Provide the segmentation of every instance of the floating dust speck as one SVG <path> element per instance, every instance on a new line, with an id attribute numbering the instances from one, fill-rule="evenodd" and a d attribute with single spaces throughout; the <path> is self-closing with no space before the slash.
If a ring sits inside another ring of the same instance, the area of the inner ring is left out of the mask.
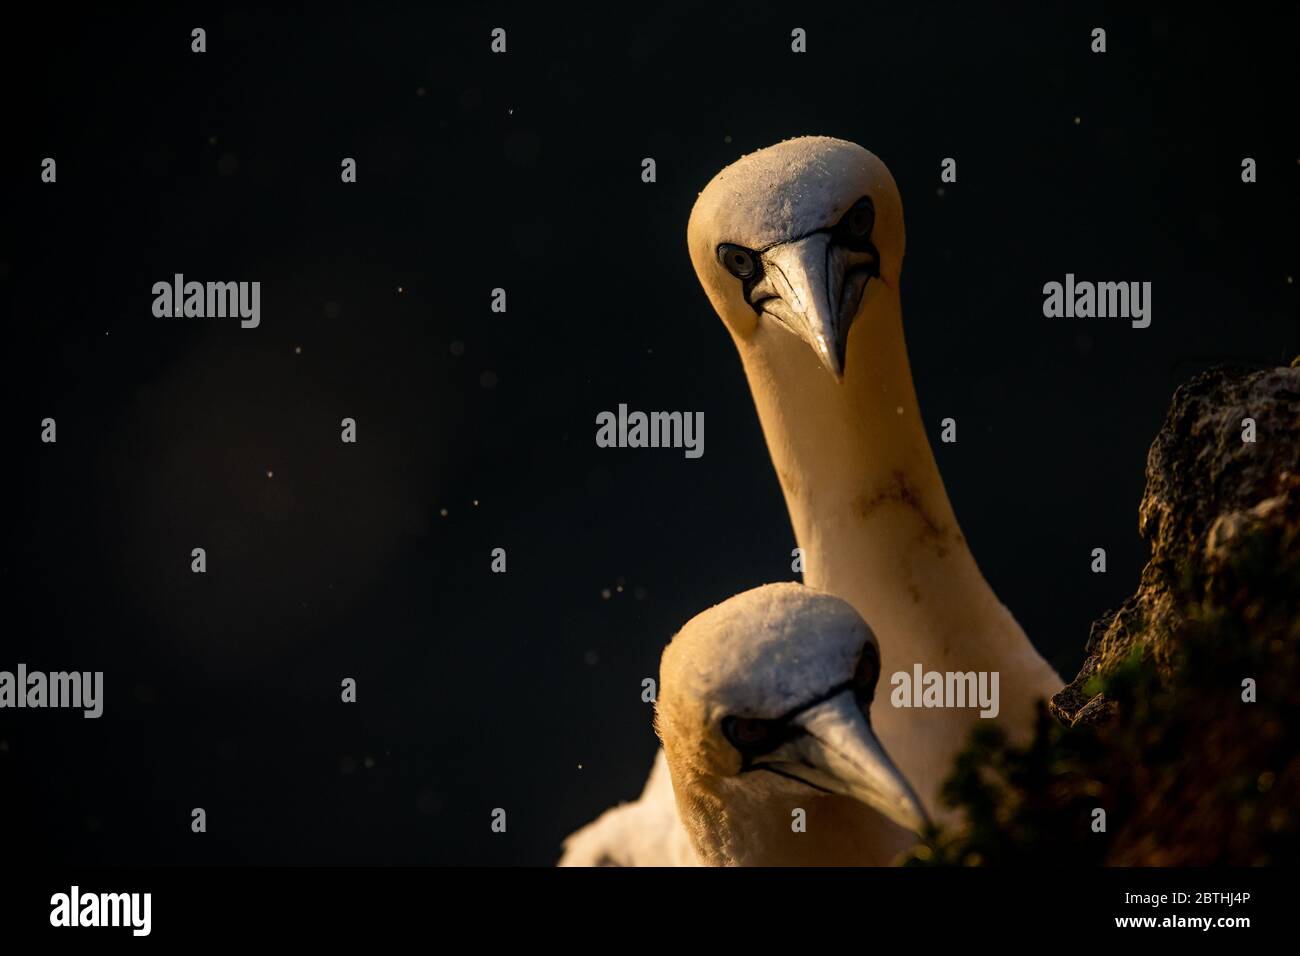
<path id="1" fill-rule="evenodd" d="M 606 600 L 608 600 L 611 598 L 612 594 L 611 590 L 608 588 L 604 588 L 601 592 L 601 597 Z"/>
<path id="2" fill-rule="evenodd" d="M 375 762 L 374 757 L 368 756 L 364 758 L 363 764 L 366 769 L 371 769 L 375 767 Z"/>
<path id="3" fill-rule="evenodd" d="M 444 518 L 448 516 L 448 509 L 442 508 L 440 511 L 440 515 Z"/>
<path id="4" fill-rule="evenodd" d="M 266 472 L 266 476 L 269 480 L 269 478 L 273 478 L 274 474 L 273 470 L 268 469 Z"/>
<path id="5" fill-rule="evenodd" d="M 294 349 L 294 355 L 298 355 L 302 354 L 302 345 L 297 345 Z"/>
<path id="6" fill-rule="evenodd" d="M 1289 275 L 1285 279 L 1286 284 L 1289 285 L 1293 284 L 1293 277 Z"/>
<path id="7" fill-rule="evenodd" d="M 588 650 L 584 655 L 584 662 L 590 667 L 596 666 L 599 662 L 599 656 L 598 652 L 594 650 Z"/>
<path id="8" fill-rule="evenodd" d="M 450 343 L 449 350 L 452 356 L 456 357 L 460 357 L 464 355 L 466 350 L 465 344 L 458 340 Z"/>
<path id="9" fill-rule="evenodd" d="M 732 141 L 732 136 L 730 135 L 725 135 L 724 138 L 724 143 L 726 143 L 730 144 Z"/>
<path id="10" fill-rule="evenodd" d="M 904 409 L 901 405 L 896 408 L 896 413 L 900 416 L 904 414 Z"/>
<path id="11" fill-rule="evenodd" d="M 945 196 L 946 192 L 945 188 L 942 186 L 936 187 L 936 197 L 942 198 Z"/>
<path id="12" fill-rule="evenodd" d="M 648 596 L 648 592 L 646 588 L 642 586 L 636 586 L 633 590 L 633 595 L 636 600 L 643 600 Z"/>
<path id="13" fill-rule="evenodd" d="M 1081 117 L 1076 115 L 1073 119 L 1074 125 L 1081 125 Z"/>
<path id="14" fill-rule="evenodd" d="M 578 770 L 582 770 L 584 765 L 580 763 L 576 765 Z"/>
<path id="15" fill-rule="evenodd" d="M 416 97 L 423 97 L 426 95 L 426 91 L 425 87 L 421 86 L 416 88 Z"/>
<path id="16" fill-rule="evenodd" d="M 217 143 L 217 136 L 211 136 L 207 139 L 210 146 L 215 146 Z"/>
<path id="17" fill-rule="evenodd" d="M 400 294 L 404 292 L 404 287 L 402 286 L 398 286 L 396 291 Z"/>
<path id="18" fill-rule="evenodd" d="M 499 381 L 497 376 L 492 370 L 485 370 L 480 376 L 480 384 L 482 388 L 491 390 L 496 387 Z"/>
<path id="19" fill-rule="evenodd" d="M 474 507 L 478 507 L 480 503 L 478 499 L 473 499 L 472 503 Z"/>

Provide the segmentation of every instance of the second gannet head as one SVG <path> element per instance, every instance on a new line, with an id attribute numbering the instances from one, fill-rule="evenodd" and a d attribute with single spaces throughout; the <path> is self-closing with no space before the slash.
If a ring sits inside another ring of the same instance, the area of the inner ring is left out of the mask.
<path id="1" fill-rule="evenodd" d="M 904 249 L 901 199 L 890 172 L 875 155 L 854 143 L 827 137 L 800 137 L 748 154 L 719 172 L 697 198 L 688 226 L 688 242 L 695 271 L 717 311 L 738 338 L 748 338 L 765 322 L 777 323 L 804 340 L 836 378 L 843 375 L 849 332 L 855 321 L 870 305 L 873 284 L 879 282 L 896 290 Z"/>
<path id="2" fill-rule="evenodd" d="M 849 798 L 918 833 L 927 821 L 923 806 L 873 733 L 869 712 L 881 666 L 876 639 L 862 618 L 846 601 L 795 583 L 768 585 L 744 592 L 694 617 L 674 638 L 663 654 L 656 724 L 663 743 L 682 819 L 700 856 L 710 862 L 767 862 L 760 847 L 773 842 L 761 830 L 789 832 L 790 810 L 824 794 Z"/>

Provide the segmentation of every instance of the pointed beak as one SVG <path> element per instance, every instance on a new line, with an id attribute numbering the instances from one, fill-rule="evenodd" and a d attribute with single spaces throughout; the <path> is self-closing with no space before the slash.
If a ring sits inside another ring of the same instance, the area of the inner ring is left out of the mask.
<path id="1" fill-rule="evenodd" d="M 761 307 L 777 317 L 811 346 L 821 362 L 837 379 L 843 376 L 848 333 L 861 296 L 861 288 L 849 303 L 843 293 L 845 265 L 843 252 L 833 245 L 829 234 L 824 232 L 769 248 L 763 255 L 770 297 L 761 303 Z"/>
<path id="2" fill-rule="evenodd" d="M 892 821 L 919 834 L 929 822 L 928 816 L 910 784 L 893 763 L 874 734 L 852 691 L 845 692 L 810 708 L 791 719 L 804 732 L 767 755 L 760 764 L 785 776 L 796 778 L 817 788 L 850 797 L 873 808 Z"/>

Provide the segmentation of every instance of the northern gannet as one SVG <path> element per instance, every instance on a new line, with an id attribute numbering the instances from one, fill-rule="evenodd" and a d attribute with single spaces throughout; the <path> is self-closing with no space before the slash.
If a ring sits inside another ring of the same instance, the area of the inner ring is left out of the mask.
<path id="1" fill-rule="evenodd" d="M 1039 701 L 1063 686 L 983 578 L 959 530 L 922 424 L 904 341 L 899 294 L 905 234 L 900 196 L 889 170 L 876 156 L 856 144 L 828 137 L 802 137 L 748 154 L 718 173 L 697 198 L 688 225 L 689 252 L 699 280 L 739 351 L 805 564 L 805 583 L 849 601 L 862 615 L 880 640 L 884 675 L 911 671 L 916 663 L 937 672 L 1000 672 L 1000 723 L 1013 740 L 1026 739 Z M 873 719 L 880 738 L 934 815 L 938 791 L 978 715 L 974 709 L 900 709 L 881 699 Z"/>
<path id="2" fill-rule="evenodd" d="M 788 581 L 748 590 L 696 616 L 681 629 L 662 654 L 655 726 L 664 744 L 640 800 L 611 810 L 567 839 L 561 865 L 778 865 L 883 863 L 881 829 L 920 829 L 926 821 L 921 803 L 873 734 L 869 710 L 880 673 L 878 644 L 860 615 L 846 601 Z"/>

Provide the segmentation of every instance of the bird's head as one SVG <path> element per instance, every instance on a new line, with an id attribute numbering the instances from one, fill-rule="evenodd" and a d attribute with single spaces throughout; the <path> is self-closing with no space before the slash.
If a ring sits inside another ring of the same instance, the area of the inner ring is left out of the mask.
<path id="1" fill-rule="evenodd" d="M 782 326 L 805 342 L 834 376 L 843 376 L 849 331 L 870 306 L 874 286 L 882 283 L 896 290 L 904 248 L 901 200 L 890 172 L 876 156 L 854 143 L 827 137 L 800 137 L 748 154 L 719 172 L 697 198 L 688 225 L 688 242 L 694 268 L 714 307 L 738 339 L 748 339 L 766 322 Z"/>
<path id="2" fill-rule="evenodd" d="M 803 799 L 818 792 L 850 796 L 903 827 L 919 832 L 927 821 L 922 804 L 873 733 L 868 714 L 881 668 L 877 640 L 859 614 L 843 600 L 799 584 L 783 582 L 746 591 L 696 616 L 676 635 L 663 654 L 656 722 L 677 787 L 682 774 L 724 804 L 775 792 Z"/>

